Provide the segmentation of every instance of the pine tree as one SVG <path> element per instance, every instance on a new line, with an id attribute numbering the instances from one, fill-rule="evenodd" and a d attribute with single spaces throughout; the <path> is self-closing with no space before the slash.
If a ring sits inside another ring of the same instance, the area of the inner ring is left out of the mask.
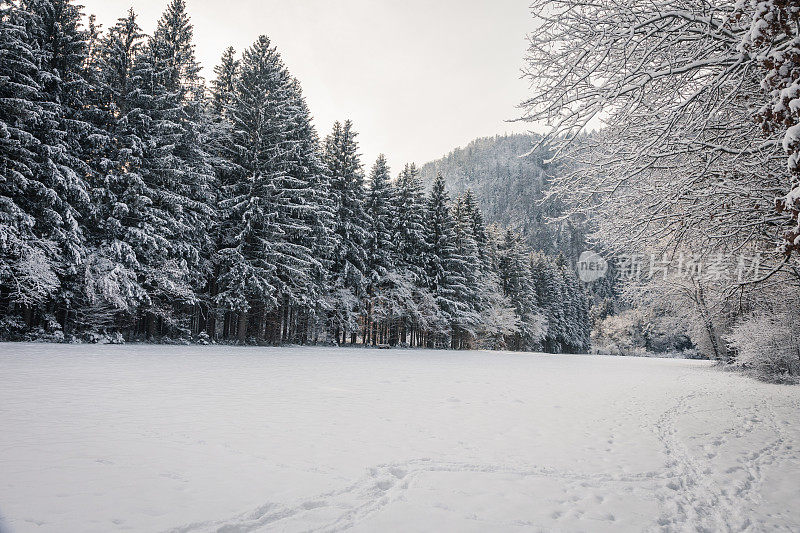
<path id="1" fill-rule="evenodd" d="M 129 205 L 129 215 L 142 224 L 132 244 L 142 269 L 140 279 L 150 298 L 147 316 L 147 336 L 154 336 L 165 324 L 185 331 L 188 327 L 175 321 L 180 308 L 196 303 L 198 286 L 204 282 L 210 265 L 203 260 L 204 252 L 211 249 L 209 233 L 212 217 L 210 206 L 213 202 L 209 185 L 213 177 L 199 129 L 204 106 L 202 80 L 198 77 L 199 67 L 194 58 L 193 31 L 183 0 L 173 0 L 159 21 L 156 30 L 134 62 L 133 74 L 135 89 L 132 95 L 129 119 L 134 136 L 140 140 L 141 156 L 130 172 L 141 177 Z"/>
<path id="2" fill-rule="evenodd" d="M 92 171 L 82 158 L 83 152 L 82 142 L 92 130 L 82 114 L 88 87 L 83 68 L 87 55 L 87 32 L 81 28 L 82 13 L 79 6 L 73 5 L 71 0 L 29 0 L 21 2 L 21 6 L 31 14 L 31 24 L 27 29 L 29 38 L 33 40 L 42 80 L 43 105 L 50 110 L 48 121 L 41 124 L 36 134 L 51 154 L 40 170 L 43 179 L 50 182 L 60 198 L 58 214 L 61 218 L 59 241 L 63 247 L 65 265 L 78 265 L 82 260 L 84 239 L 79 222 L 82 214 L 89 210 L 87 188 L 84 177 Z"/>
<path id="3" fill-rule="evenodd" d="M 236 58 L 235 49 L 228 47 L 223 53 L 220 63 L 214 67 L 215 79 L 211 82 L 207 144 L 207 150 L 210 156 L 210 163 L 214 170 L 214 178 L 212 187 L 215 192 L 214 219 L 210 234 L 213 248 L 210 260 L 211 266 L 207 284 L 208 294 L 208 306 L 205 327 L 209 336 L 214 339 L 218 333 L 217 323 L 220 313 L 226 313 L 227 309 L 223 307 L 218 308 L 220 284 L 223 266 L 221 251 L 231 243 L 226 243 L 226 235 L 231 232 L 231 221 L 226 218 L 226 211 L 223 207 L 229 202 L 232 186 L 242 171 L 234 161 L 236 154 L 232 137 L 233 133 L 233 126 L 228 116 L 229 110 L 233 103 L 241 69 L 241 61 Z"/>
<path id="4" fill-rule="evenodd" d="M 368 183 L 365 207 L 367 239 L 365 244 L 366 260 L 365 265 L 366 289 L 365 344 L 370 338 L 373 345 L 377 343 L 377 331 L 379 325 L 373 323 L 373 312 L 374 300 L 377 294 L 387 282 L 392 266 L 394 256 L 392 234 L 393 213 L 390 183 L 390 172 L 384 155 L 380 154 L 371 170 Z"/>
<path id="5" fill-rule="evenodd" d="M 134 87 L 132 80 L 133 62 L 144 38 L 132 9 L 127 16 L 118 20 L 104 38 L 93 44 L 89 67 L 92 74 L 93 102 L 97 110 L 95 122 L 98 129 L 104 132 L 105 141 L 95 152 L 97 163 L 90 182 L 94 208 L 87 220 L 89 246 L 87 259 L 83 273 L 83 288 L 75 306 L 76 317 L 80 325 L 93 329 L 113 326 L 122 318 L 126 319 L 135 315 L 139 306 L 149 304 L 148 296 L 139 279 L 142 268 L 132 243 L 136 242 L 142 225 L 141 220 L 131 215 L 131 207 L 142 201 L 138 194 L 144 187 L 139 174 L 133 171 L 141 158 L 141 139 L 134 134 L 129 121 Z"/>
<path id="6" fill-rule="evenodd" d="M 455 346 L 459 344 L 462 332 L 458 329 L 472 312 L 467 301 L 467 281 L 464 275 L 466 268 L 456 246 L 455 222 L 450 209 L 449 196 L 445 189 L 444 178 L 439 174 L 434 182 L 428 201 L 428 246 L 429 250 L 427 276 L 431 293 L 448 324 L 448 329 L 435 332 L 433 341 L 434 345 L 445 345 L 449 335 L 450 344 Z"/>
<path id="7" fill-rule="evenodd" d="M 9 81 L 3 84 L 10 97 L 3 107 L 3 122 L 8 125 L 2 136 L 7 140 L 5 161 L 10 179 L 4 182 L 0 196 L 8 199 L 4 207 L 12 230 L 12 248 L 6 273 L 13 273 L 15 269 L 40 272 L 44 279 L 53 279 L 52 274 L 57 273 L 57 282 L 10 290 L 9 300 L 21 303 L 28 327 L 41 319 L 54 324 L 56 317 L 63 327 L 67 322 L 67 312 L 78 289 L 79 268 L 86 256 L 85 235 L 82 219 L 91 209 L 86 181 L 92 170 L 87 161 L 86 146 L 94 132 L 87 116 L 89 87 L 85 77 L 84 64 L 87 57 L 87 33 L 82 29 L 80 8 L 65 0 L 31 0 L 2 7 L 3 55 L 2 76 Z"/>
<path id="8" fill-rule="evenodd" d="M 422 182 L 419 178 L 418 171 L 415 165 L 411 163 L 406 165 L 397 180 L 393 197 L 394 207 L 393 211 L 394 221 L 394 244 L 398 264 L 409 271 L 415 283 L 419 286 L 427 286 L 426 271 L 427 242 L 426 237 L 426 204 Z"/>
<path id="9" fill-rule="evenodd" d="M 54 123 L 52 109 L 45 100 L 42 84 L 43 73 L 39 69 L 38 48 L 30 38 L 29 29 L 34 25 L 34 16 L 9 0 L 1 0 L 0 6 L 0 126 L 0 300 L 5 314 L 24 312 L 30 317 L 31 309 L 53 297 L 58 285 L 56 274 L 60 257 L 56 240 L 58 236 L 57 227 L 47 228 L 49 222 L 58 224 L 61 220 L 57 213 L 58 194 L 43 177 L 41 155 L 47 154 L 47 149 L 36 135 L 39 123 Z"/>
<path id="10" fill-rule="evenodd" d="M 227 109 L 227 115 L 232 124 L 231 153 L 239 171 L 224 187 L 224 201 L 219 205 L 223 210 L 223 235 L 220 254 L 222 273 L 217 301 L 223 308 L 237 313 L 236 334 L 241 342 L 246 339 L 251 307 L 260 312 L 276 309 L 279 304 L 277 270 L 273 257 L 278 253 L 275 249 L 280 237 L 280 230 L 277 224 L 276 170 L 272 165 L 284 125 L 276 123 L 276 117 L 284 111 L 279 108 L 285 104 L 288 80 L 276 51 L 271 47 L 268 39 L 263 36 L 244 52 L 241 69 L 232 102 Z"/>
<path id="11" fill-rule="evenodd" d="M 370 287 L 380 283 L 381 278 L 385 277 L 390 269 L 393 261 L 393 247 L 392 230 L 394 214 L 392 199 L 392 190 L 390 186 L 390 173 L 385 157 L 382 153 L 377 159 L 371 170 L 367 190 L 365 209 L 368 235 L 366 248 L 367 256 L 367 282 Z"/>
<path id="12" fill-rule="evenodd" d="M 526 350 L 539 349 L 542 338 L 542 318 L 529 261 L 526 256 L 526 250 L 519 235 L 507 228 L 498 247 L 498 273 L 503 292 L 513 305 L 520 322 L 520 329 L 512 344 L 513 349 Z"/>
<path id="13" fill-rule="evenodd" d="M 555 261 L 563 281 L 562 286 L 563 293 L 561 298 L 564 308 L 564 325 L 562 343 L 563 351 L 570 353 L 580 353 L 588 351 L 590 344 L 591 318 L 590 313 L 591 306 L 589 298 L 581 282 L 577 277 L 572 268 L 570 268 L 563 256 L 559 255 Z"/>
<path id="14" fill-rule="evenodd" d="M 87 237 L 91 242 L 94 224 L 97 217 L 97 197 L 98 187 L 102 185 L 104 176 L 114 169 L 111 156 L 115 140 L 111 126 L 114 119 L 109 107 L 110 100 L 104 78 L 103 43 L 101 36 L 101 28 L 96 22 L 95 15 L 90 15 L 86 35 L 86 56 L 83 61 L 82 70 L 84 81 L 82 95 L 77 114 L 81 117 L 84 127 L 79 136 L 80 144 L 80 157 L 88 165 L 90 173 L 85 176 L 92 201 L 92 208 L 87 212 L 89 218 L 83 222 L 87 228 Z"/>
<path id="15" fill-rule="evenodd" d="M 323 161 L 317 134 L 311 122 L 311 116 L 298 81 L 291 77 L 288 92 L 285 139 L 281 144 L 285 177 L 279 190 L 279 197 L 285 206 L 279 218 L 286 243 L 285 261 L 278 262 L 278 275 L 289 290 L 284 291 L 285 315 L 284 341 L 305 343 L 315 321 L 322 316 L 326 307 L 324 299 L 329 290 L 326 270 L 330 267 L 327 260 L 333 248 L 332 229 L 332 204 L 329 178 Z M 303 276 L 299 276 L 298 265 L 304 266 Z"/>
<path id="16" fill-rule="evenodd" d="M 480 286 L 484 282 L 483 267 L 475 234 L 474 219 L 474 213 L 466 204 L 465 197 L 461 197 L 456 200 L 452 210 L 454 222 L 454 228 L 455 246 L 457 261 L 453 262 L 453 267 L 460 269 L 459 276 L 464 279 L 457 296 L 464 311 L 453 319 L 454 329 L 459 335 L 457 348 L 474 347 L 472 344 L 477 335 L 480 328 L 480 315 L 484 307 L 480 294 Z"/>
<path id="17" fill-rule="evenodd" d="M 331 304 L 333 308 L 332 325 L 337 341 L 341 333 L 343 340 L 350 332 L 350 341 L 355 343 L 358 317 L 361 305 L 356 303 L 361 301 L 366 293 L 366 254 L 365 247 L 368 236 L 365 229 L 364 192 L 363 176 L 353 124 L 348 120 L 343 124 L 336 122 L 331 133 L 325 138 L 324 159 L 329 173 L 333 218 L 333 250 L 331 256 L 331 290 L 334 298 Z"/>
<path id="18" fill-rule="evenodd" d="M 547 330 L 543 343 L 544 350 L 551 353 L 560 353 L 564 351 L 563 341 L 567 336 L 566 309 L 564 298 L 566 291 L 563 277 L 557 265 L 553 259 L 540 253 L 533 253 L 530 258 L 531 278 L 536 291 L 537 299 L 546 316 L 547 322 Z"/>
<path id="19" fill-rule="evenodd" d="M 467 189 L 463 197 L 463 206 L 466 216 L 469 217 L 473 236 L 477 246 L 479 255 L 482 261 L 486 259 L 485 249 L 488 243 L 488 239 L 485 221 L 482 212 L 478 206 L 471 189 Z"/>
<path id="20" fill-rule="evenodd" d="M 472 308 L 478 316 L 474 326 L 477 333 L 477 342 L 480 347 L 493 349 L 520 348 L 519 335 L 522 324 L 512 301 L 503 291 L 499 274 L 500 256 L 496 239 L 490 239 L 481 211 L 477 205 L 469 188 L 456 204 L 457 220 L 466 239 L 470 268 L 467 278 L 469 280 L 473 297 Z"/>
<path id="21" fill-rule="evenodd" d="M 214 69 L 215 78 L 211 83 L 211 103 L 212 111 L 215 117 L 220 118 L 226 114 L 227 107 L 232 103 L 241 65 L 240 61 L 236 59 L 236 53 L 234 47 L 228 47 L 224 51 L 219 64 Z"/>
<path id="22" fill-rule="evenodd" d="M 304 342 L 325 290 L 325 279 L 321 257 L 329 248 L 329 207 L 327 179 L 309 113 L 298 84 L 289 74 L 268 38 L 262 35 L 244 54 L 236 88 L 226 114 L 231 123 L 231 151 L 237 171 L 225 188 L 223 240 L 220 256 L 224 266 L 219 301 L 238 316 L 237 337 L 244 341 L 248 335 L 278 341 Z"/>
<path id="23" fill-rule="evenodd" d="M 439 314 L 432 295 L 427 288 L 426 267 L 427 263 L 426 202 L 422 184 L 416 166 L 412 163 L 406 164 L 392 188 L 391 201 L 393 272 L 384 290 L 386 296 L 384 305 L 393 311 L 384 313 L 393 321 L 389 338 L 389 344 L 400 343 L 414 345 L 420 342 L 423 331 L 433 329 L 439 320 Z"/>

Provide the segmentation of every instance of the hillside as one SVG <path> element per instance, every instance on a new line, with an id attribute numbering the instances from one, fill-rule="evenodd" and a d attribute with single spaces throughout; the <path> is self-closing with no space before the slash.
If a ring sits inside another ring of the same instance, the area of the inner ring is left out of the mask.
<path id="1" fill-rule="evenodd" d="M 457 196 L 471 188 L 488 222 L 512 228 L 525 236 L 532 247 L 547 253 L 564 252 L 566 256 L 576 258 L 583 244 L 583 235 L 569 224 L 555 225 L 546 224 L 546 217 L 559 214 L 559 207 L 555 203 L 541 203 L 548 184 L 541 151 L 527 155 L 537 139 L 534 135 L 515 134 L 474 139 L 465 147 L 458 147 L 442 158 L 425 164 L 421 168 L 422 179 L 429 184 L 440 171 L 452 196 Z"/>

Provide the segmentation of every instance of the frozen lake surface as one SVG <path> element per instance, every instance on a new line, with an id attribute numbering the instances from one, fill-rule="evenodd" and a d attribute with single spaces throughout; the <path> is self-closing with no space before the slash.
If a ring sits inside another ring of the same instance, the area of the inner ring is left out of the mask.
<path id="1" fill-rule="evenodd" d="M 216 531 L 521 531 L 542 530 L 581 531 L 800 530 L 800 387 L 770 385 L 712 368 L 704 361 L 502 353 L 318 348 L 269 348 L 0 344 L 0 528 L 3 532 Z"/>

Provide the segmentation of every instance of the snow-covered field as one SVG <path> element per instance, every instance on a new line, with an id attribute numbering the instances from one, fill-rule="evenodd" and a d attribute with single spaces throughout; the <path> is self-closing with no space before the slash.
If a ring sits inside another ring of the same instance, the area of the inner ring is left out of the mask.
<path id="1" fill-rule="evenodd" d="M 0 344 L 0 512 L 3 532 L 199 531 L 318 530 L 394 531 L 641 530 L 798 530 L 800 526 L 800 387 L 766 385 L 695 361 L 500 353 L 345 349 L 47 345 L 39 344 Z"/>

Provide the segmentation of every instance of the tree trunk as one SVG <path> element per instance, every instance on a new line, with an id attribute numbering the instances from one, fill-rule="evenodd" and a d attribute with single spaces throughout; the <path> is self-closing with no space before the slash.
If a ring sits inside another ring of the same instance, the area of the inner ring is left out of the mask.
<path id="1" fill-rule="evenodd" d="M 155 338 L 157 325 L 157 318 L 155 314 L 148 311 L 146 321 L 147 321 L 146 330 L 146 335 L 148 340 L 152 340 Z"/>
<path id="2" fill-rule="evenodd" d="M 217 314 L 213 302 L 218 293 L 218 289 L 217 280 L 220 275 L 220 269 L 219 265 L 215 265 L 213 273 L 209 281 L 209 303 L 207 307 L 208 316 L 206 323 L 206 330 L 211 339 L 216 339 L 217 319 Z"/>
<path id="3" fill-rule="evenodd" d="M 237 338 L 240 343 L 244 343 L 247 337 L 248 315 L 247 311 L 242 311 L 238 313 L 238 317 Z"/>

